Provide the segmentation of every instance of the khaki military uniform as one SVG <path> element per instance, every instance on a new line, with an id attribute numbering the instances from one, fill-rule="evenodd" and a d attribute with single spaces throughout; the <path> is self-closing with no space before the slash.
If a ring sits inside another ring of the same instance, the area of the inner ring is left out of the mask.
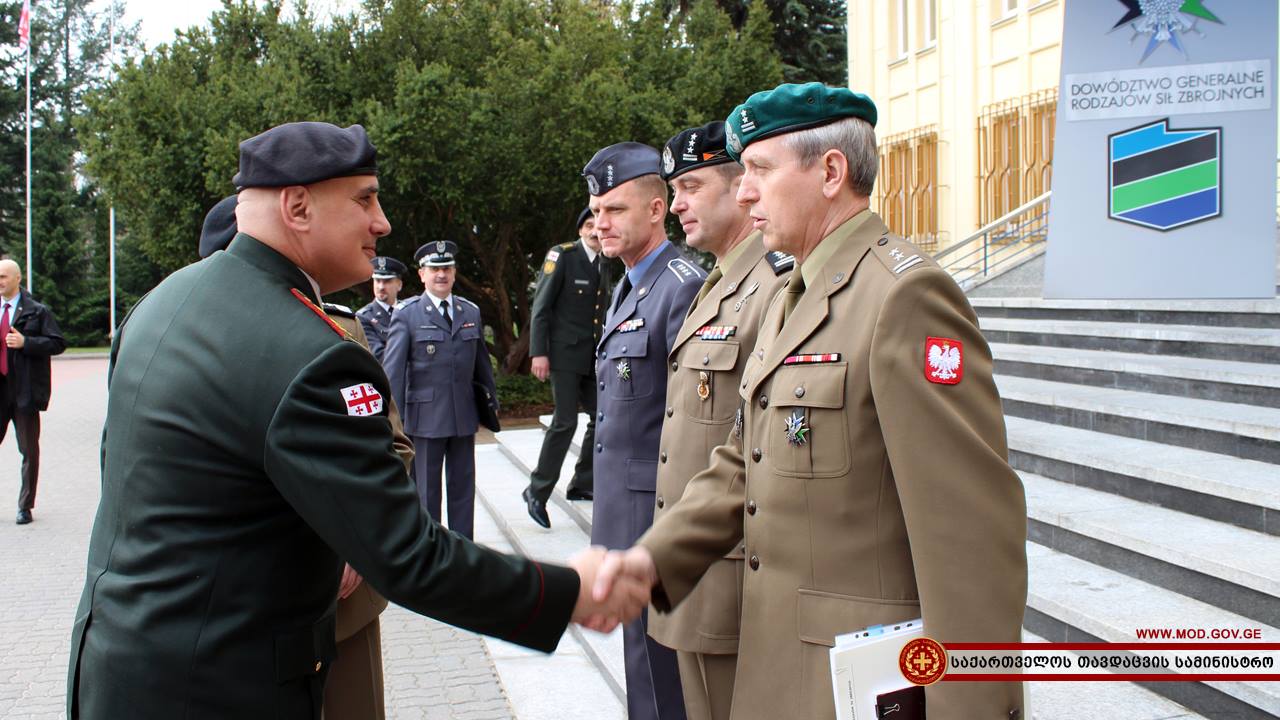
<path id="1" fill-rule="evenodd" d="M 325 687 L 323 717 L 327 720 L 381 720 L 385 718 L 384 691 L 379 616 L 389 603 L 367 583 L 361 582 L 351 595 L 337 602 L 335 626 L 335 638 L 337 642 L 337 655 L 331 666 Z M 397 408 L 391 402 L 388 414 L 394 437 L 393 446 L 409 471 L 414 457 L 413 445 L 405 434 Z M 327 303 L 324 308 L 331 318 L 359 343 L 369 349 L 370 344 L 359 319 Z"/>
<path id="2" fill-rule="evenodd" d="M 970 305 L 956 283 L 921 251 L 889 233 L 878 216 L 865 211 L 831 233 L 807 260 L 826 259 L 798 269 L 771 305 L 738 389 L 745 413 L 741 431 L 714 452 L 710 469 L 693 478 L 676 508 L 660 519 L 640 541 L 654 556 L 661 582 L 654 603 L 661 611 L 688 597 L 705 569 L 742 541 L 747 555 L 733 715 L 737 718 L 793 717 L 819 720 L 835 717 L 828 655 L 836 634 L 923 616 L 926 635 L 941 642 L 1019 642 L 1026 597 L 1025 500 L 1020 480 L 1009 466 L 1002 409 L 992 378 L 992 358 Z M 929 720 L 1005 719 L 1022 714 L 1022 691 L 1017 683 L 940 683 L 926 688 Z M 811 277 L 784 325 L 783 312 L 798 275 Z"/>
<path id="3" fill-rule="evenodd" d="M 703 291 L 683 323 L 669 358 L 666 413 L 660 441 L 655 520 L 670 512 L 680 498 L 690 478 L 707 467 L 712 450 L 726 441 L 739 408 L 738 387 L 747 358 L 754 347 L 758 328 L 773 295 L 781 288 L 795 261 L 787 254 L 765 251 L 761 233 L 750 234 L 725 260 L 722 276 L 709 291 Z M 741 545 L 713 564 L 687 599 L 670 614 L 651 614 L 648 634 L 660 643 L 677 651 L 687 714 L 691 720 L 728 718 L 737 656 L 743 561 Z"/>

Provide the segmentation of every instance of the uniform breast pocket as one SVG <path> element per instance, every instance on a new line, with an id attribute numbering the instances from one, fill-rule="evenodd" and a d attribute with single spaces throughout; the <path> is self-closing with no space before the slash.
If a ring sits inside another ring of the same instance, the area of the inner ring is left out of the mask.
<path id="1" fill-rule="evenodd" d="M 801 478 L 826 478 L 842 476 L 849 471 L 850 462 L 848 422 L 845 407 L 845 383 L 847 363 L 785 366 L 778 369 L 770 380 L 767 392 L 769 413 L 768 440 L 776 475 Z"/>
<path id="2" fill-rule="evenodd" d="M 610 338 L 605 348 L 605 357 L 598 367 L 598 373 L 615 399 L 630 400 L 647 397 L 653 393 L 655 372 L 665 369 L 661 366 L 654 368 L 654 363 L 648 356 L 648 331 L 643 329 L 627 333 L 618 333 Z"/>
<path id="3" fill-rule="evenodd" d="M 459 339 L 466 341 L 472 341 L 480 339 L 481 335 L 481 328 L 477 325 L 472 327 L 466 327 L 459 330 Z"/>
<path id="4" fill-rule="evenodd" d="M 740 343 L 733 341 L 704 341 L 692 340 L 681 350 L 678 373 L 686 375 L 678 381 L 683 397 L 679 399 L 687 416 L 696 421 L 708 423 L 727 423 L 733 421 L 740 401 L 733 371 L 737 365 Z"/>
<path id="5" fill-rule="evenodd" d="M 415 364 L 424 365 L 433 361 L 438 355 L 442 345 L 449 338 L 444 330 L 439 328 L 430 327 L 428 328 L 420 328 L 414 332 L 413 355 Z"/>

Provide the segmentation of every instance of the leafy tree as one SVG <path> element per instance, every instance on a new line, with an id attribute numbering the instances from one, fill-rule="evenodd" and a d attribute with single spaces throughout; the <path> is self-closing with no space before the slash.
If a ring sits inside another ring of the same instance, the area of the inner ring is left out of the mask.
<path id="1" fill-rule="evenodd" d="M 232 190 L 238 141 L 282 122 L 306 119 L 365 125 L 380 152 L 381 200 L 394 229 L 379 250 L 407 260 L 423 242 L 452 238 L 462 247 L 458 292 L 479 304 L 492 332 L 491 351 L 512 370 L 525 360 L 520 331 L 527 326 L 534 271 L 548 246 L 574 236 L 573 222 L 587 199 L 580 169 L 597 149 L 617 141 L 637 140 L 657 146 L 681 128 L 722 116 L 750 93 L 779 82 L 783 70 L 771 43 L 772 27 L 764 13 L 750 15 L 739 31 L 711 0 L 695 3 L 686 14 L 672 19 L 654 5 L 614 5 L 589 0 L 367 0 L 359 12 L 321 24 L 303 10 L 296 19 L 285 19 L 276 1 L 259 8 L 247 0 L 225 0 L 209 31 L 195 29 L 122 69 L 117 80 L 89 97 L 81 124 L 89 171 L 130 219 L 137 245 L 166 272 L 193 261 L 201 219 L 209 207 Z M 410 277 L 406 295 L 421 287 Z"/>

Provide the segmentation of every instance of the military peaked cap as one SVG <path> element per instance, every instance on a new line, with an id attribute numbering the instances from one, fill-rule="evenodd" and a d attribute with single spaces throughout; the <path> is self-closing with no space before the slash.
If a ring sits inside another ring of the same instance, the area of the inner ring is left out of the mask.
<path id="1" fill-rule="evenodd" d="M 664 148 L 662 174 L 663 179 L 668 181 L 686 172 L 702 167 L 733 162 L 733 158 L 726 153 L 725 123 L 721 121 L 713 121 L 703 126 L 686 129 L 668 140 Z"/>
<path id="2" fill-rule="evenodd" d="M 328 123 L 316 122 L 297 122 L 277 126 L 240 143 L 239 171 L 232 180 L 236 188 L 306 185 L 334 178 L 377 174 L 376 151 L 362 126 L 356 124 L 344 129 Z"/>
<path id="3" fill-rule="evenodd" d="M 783 84 L 772 90 L 755 93 L 733 111 L 725 122 L 726 144 L 728 152 L 734 160 L 739 160 L 743 149 L 753 142 L 780 134 L 821 126 L 846 117 L 859 117 L 874 127 L 877 121 L 877 108 L 868 96 L 843 88 L 832 88 L 818 82 L 801 84 Z"/>
<path id="4" fill-rule="evenodd" d="M 207 257 L 217 251 L 226 249 L 237 232 L 237 224 L 235 212 L 237 204 L 237 195 L 232 195 L 221 200 L 211 209 L 205 217 L 199 242 L 198 251 L 201 258 Z"/>
<path id="5" fill-rule="evenodd" d="M 630 180 L 649 174 L 660 174 L 660 157 L 658 151 L 647 145 L 635 142 L 622 142 L 607 147 L 597 152 L 584 168 L 582 174 L 586 178 L 589 193 L 594 196 L 602 195 Z"/>
<path id="6" fill-rule="evenodd" d="M 372 258 L 371 263 L 373 267 L 373 278 L 378 279 L 391 279 L 401 277 L 407 270 L 407 266 L 400 261 L 394 258 L 382 256 Z"/>
<path id="7" fill-rule="evenodd" d="M 458 252 L 458 245 L 452 241 L 442 240 L 427 243 L 419 247 L 414 254 L 414 260 L 421 267 L 445 267 L 455 265 Z"/>

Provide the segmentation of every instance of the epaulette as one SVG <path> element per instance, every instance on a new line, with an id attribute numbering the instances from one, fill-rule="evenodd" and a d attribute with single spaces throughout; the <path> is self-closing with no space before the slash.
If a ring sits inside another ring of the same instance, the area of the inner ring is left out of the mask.
<path id="1" fill-rule="evenodd" d="M 906 271 L 929 263 L 928 255 L 909 242 L 902 239 L 885 235 L 878 239 L 872 247 L 872 252 L 893 276 L 899 276 Z"/>
<path id="2" fill-rule="evenodd" d="M 409 298 L 402 300 L 398 302 L 394 305 L 394 309 L 399 310 L 410 305 L 419 301 L 421 297 L 420 295 L 418 296 L 413 296 Z"/>
<path id="3" fill-rule="evenodd" d="M 461 302 L 466 304 L 478 310 L 480 308 L 475 303 L 463 297 L 454 294 L 454 299 Z"/>
<path id="4" fill-rule="evenodd" d="M 795 259 L 792 255 L 778 251 L 768 251 L 764 257 L 775 273 L 775 275 L 781 275 L 792 270 L 795 265 Z"/>
<path id="5" fill-rule="evenodd" d="M 558 246 L 562 251 L 566 251 L 574 249 L 578 244 L 574 242 L 565 242 L 567 243 L 562 243 Z"/>
<path id="6" fill-rule="evenodd" d="M 295 298 L 324 321 L 331 329 L 341 337 L 345 339 L 351 339 L 349 333 L 330 317 L 324 311 L 305 295 L 296 288 L 291 288 L 291 292 Z"/>
<path id="7" fill-rule="evenodd" d="M 322 306 L 326 313 L 354 319 L 356 314 L 348 307 L 341 304 L 325 302 Z"/>
<path id="8" fill-rule="evenodd" d="M 688 261 L 682 258 L 677 258 L 672 260 L 668 264 L 668 268 L 677 277 L 678 281 L 682 284 L 690 279 L 700 279 L 698 268 Z"/>

